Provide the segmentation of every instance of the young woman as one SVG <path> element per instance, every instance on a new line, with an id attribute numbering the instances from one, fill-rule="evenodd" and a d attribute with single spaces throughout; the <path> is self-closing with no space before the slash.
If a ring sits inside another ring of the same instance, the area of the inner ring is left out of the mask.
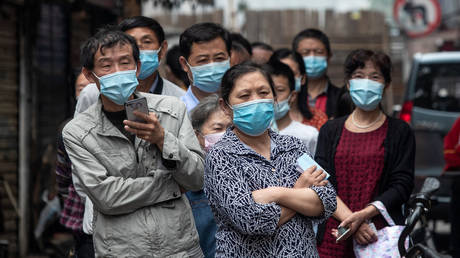
<path id="1" fill-rule="evenodd" d="M 328 121 L 320 131 L 315 160 L 331 175 L 330 179 L 337 192 L 337 209 L 332 218 L 327 221 L 324 239 L 318 248 L 321 257 L 353 257 L 353 245 L 351 239 L 336 245 L 336 237 L 332 234 L 339 225 L 351 227 L 351 231 L 356 242 L 364 245 L 377 240 L 376 235 L 368 222 L 373 222 L 378 230 L 387 224 L 374 205 L 376 201 L 382 203 L 396 224 L 403 224 L 402 205 L 408 200 L 413 188 L 415 143 L 414 135 L 408 124 L 398 119 L 387 117 L 380 108 L 380 101 L 385 90 L 391 85 L 391 59 L 385 54 L 368 50 L 355 50 L 349 54 L 345 62 L 345 74 L 346 84 L 355 107 L 351 115 Z"/>
<path id="2" fill-rule="evenodd" d="M 288 49 L 284 48 L 274 52 L 269 62 L 279 61 L 289 66 L 294 74 L 295 78 L 295 90 L 292 94 L 290 100 L 290 108 L 289 115 L 292 120 L 314 127 L 319 130 L 324 123 L 329 119 L 325 113 L 325 112 L 313 106 L 310 106 L 307 98 L 307 77 L 302 58 L 299 54 Z"/>
<path id="3" fill-rule="evenodd" d="M 309 153 L 306 146 L 299 140 L 290 136 L 279 135 L 268 129 L 273 119 L 275 95 L 272 79 L 269 74 L 258 66 L 253 64 L 239 64 L 227 71 L 223 78 L 221 88 L 221 107 L 232 118 L 233 126 L 229 128 L 219 142 L 213 146 L 206 157 L 205 176 L 205 189 L 218 226 L 216 237 L 216 257 L 318 257 L 315 238 L 312 226 L 312 221 L 325 221 L 336 209 L 336 197 L 332 186 L 327 181 L 323 181 L 325 175 L 319 170 L 313 172 L 315 168 L 311 167 L 302 173 L 296 170 L 296 161 L 302 154 Z"/>
<path id="4" fill-rule="evenodd" d="M 277 103 L 275 104 L 274 115 L 276 122 L 276 127 L 280 134 L 293 136 L 303 141 L 311 153 L 315 153 L 318 134 L 318 130 L 314 127 L 292 120 L 289 114 L 290 108 L 289 102 L 296 95 L 294 74 L 288 65 L 276 60 L 271 60 L 264 68 L 269 72 L 274 83 L 274 88 L 277 98 Z"/>

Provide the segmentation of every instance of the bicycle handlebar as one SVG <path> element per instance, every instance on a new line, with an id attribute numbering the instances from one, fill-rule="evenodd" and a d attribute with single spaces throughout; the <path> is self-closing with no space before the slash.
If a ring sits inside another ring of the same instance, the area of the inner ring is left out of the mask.
<path id="1" fill-rule="evenodd" d="M 411 214 L 407 217 L 404 230 L 402 232 L 398 241 L 398 248 L 401 256 L 406 256 L 407 252 L 404 245 L 407 237 L 412 231 L 415 225 L 422 215 L 424 215 L 430 210 L 431 206 L 430 200 L 433 193 L 437 191 L 440 187 L 440 183 L 438 179 L 431 177 L 425 179 L 424 183 L 420 192 L 412 196 L 409 202 L 409 206 L 411 207 Z"/>
<path id="2" fill-rule="evenodd" d="M 425 179 L 425 180 L 421 190 L 420 189 L 420 194 L 425 194 L 429 196 L 429 197 L 440 188 L 440 181 L 437 179 L 433 177 L 429 177 Z"/>

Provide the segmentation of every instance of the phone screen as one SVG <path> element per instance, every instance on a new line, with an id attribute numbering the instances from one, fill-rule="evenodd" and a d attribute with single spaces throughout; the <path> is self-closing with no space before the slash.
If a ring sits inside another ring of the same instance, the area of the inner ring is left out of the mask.
<path id="1" fill-rule="evenodd" d="M 338 230 L 338 234 L 337 237 L 336 242 L 339 242 L 350 230 L 350 228 L 342 227 L 338 227 L 337 230 Z"/>
<path id="2" fill-rule="evenodd" d="M 128 120 L 132 121 L 145 123 L 144 119 L 139 118 L 132 113 L 136 110 L 143 113 L 148 114 L 149 114 L 148 110 L 147 101 L 145 97 L 141 97 L 143 98 L 139 98 L 131 100 L 125 103 L 125 107 L 127 118 Z"/>

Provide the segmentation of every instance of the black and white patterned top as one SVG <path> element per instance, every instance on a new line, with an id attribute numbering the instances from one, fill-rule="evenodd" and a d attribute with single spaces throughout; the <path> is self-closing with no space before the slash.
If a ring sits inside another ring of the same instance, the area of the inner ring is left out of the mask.
<path id="1" fill-rule="evenodd" d="M 325 211 L 320 217 L 308 217 L 298 213 L 290 220 L 278 228 L 277 224 L 280 218 L 281 208 L 277 203 L 259 204 L 252 199 L 252 191 L 274 186 L 293 187 L 300 174 L 296 169 L 296 160 L 304 153 L 310 154 L 306 146 L 297 138 L 277 134 L 272 131 L 268 132 L 272 141 L 271 160 L 266 159 L 242 143 L 230 127 L 220 141 L 214 145 L 208 154 L 206 160 L 204 188 L 210 202 L 218 227 L 216 235 L 216 257 L 319 257 L 317 252 L 315 236 L 312 227 L 312 221 L 321 222 L 330 217 L 336 208 L 336 194 L 330 182 L 326 187 L 310 187 L 317 193 L 323 204 Z"/>

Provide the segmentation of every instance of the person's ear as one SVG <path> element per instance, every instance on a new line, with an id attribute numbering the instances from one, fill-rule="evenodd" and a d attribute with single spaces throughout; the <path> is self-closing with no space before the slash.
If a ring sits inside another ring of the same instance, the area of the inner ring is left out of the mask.
<path id="1" fill-rule="evenodd" d="M 233 120 L 233 113 L 231 109 L 225 101 L 221 98 L 219 98 L 219 105 L 221 109 L 224 113 L 224 114 L 228 116 Z"/>
<path id="2" fill-rule="evenodd" d="M 305 74 L 303 74 L 301 80 L 301 86 L 305 85 L 305 84 L 307 81 L 307 75 Z"/>
<path id="3" fill-rule="evenodd" d="M 94 77 L 93 73 L 89 70 L 87 68 L 83 67 L 82 70 L 82 72 L 86 79 L 91 83 L 96 83 L 96 79 Z"/>
<path id="4" fill-rule="evenodd" d="M 297 102 L 298 93 L 297 91 L 293 91 L 292 90 L 291 95 L 289 102 L 289 106 L 292 106 L 296 104 Z"/>
<path id="5" fill-rule="evenodd" d="M 140 74 L 141 68 L 141 64 L 140 60 L 137 61 L 136 70 L 136 77 Z"/>
<path id="6" fill-rule="evenodd" d="M 189 73 L 190 69 L 188 65 L 185 57 L 184 56 L 180 56 L 179 59 L 179 61 L 184 72 Z"/>
<path id="7" fill-rule="evenodd" d="M 184 56 L 180 56 L 179 58 L 179 62 L 180 62 L 182 68 L 186 73 L 190 82 L 191 85 L 193 81 L 193 74 L 192 76 L 191 71 Z"/>
<path id="8" fill-rule="evenodd" d="M 333 54 L 332 53 L 328 53 L 327 60 L 328 64 L 329 64 L 331 59 L 333 56 Z"/>
<path id="9" fill-rule="evenodd" d="M 391 83 L 385 83 L 384 86 L 383 93 L 384 95 L 387 90 L 388 90 L 391 85 Z"/>
<path id="10" fill-rule="evenodd" d="M 163 60 L 166 56 L 168 49 L 168 44 L 167 40 L 164 40 L 162 44 L 161 45 L 161 49 L 159 53 L 158 52 L 159 61 Z"/>
<path id="11" fill-rule="evenodd" d="M 349 92 L 350 88 L 350 83 L 348 79 L 346 82 L 346 86 Z"/>

